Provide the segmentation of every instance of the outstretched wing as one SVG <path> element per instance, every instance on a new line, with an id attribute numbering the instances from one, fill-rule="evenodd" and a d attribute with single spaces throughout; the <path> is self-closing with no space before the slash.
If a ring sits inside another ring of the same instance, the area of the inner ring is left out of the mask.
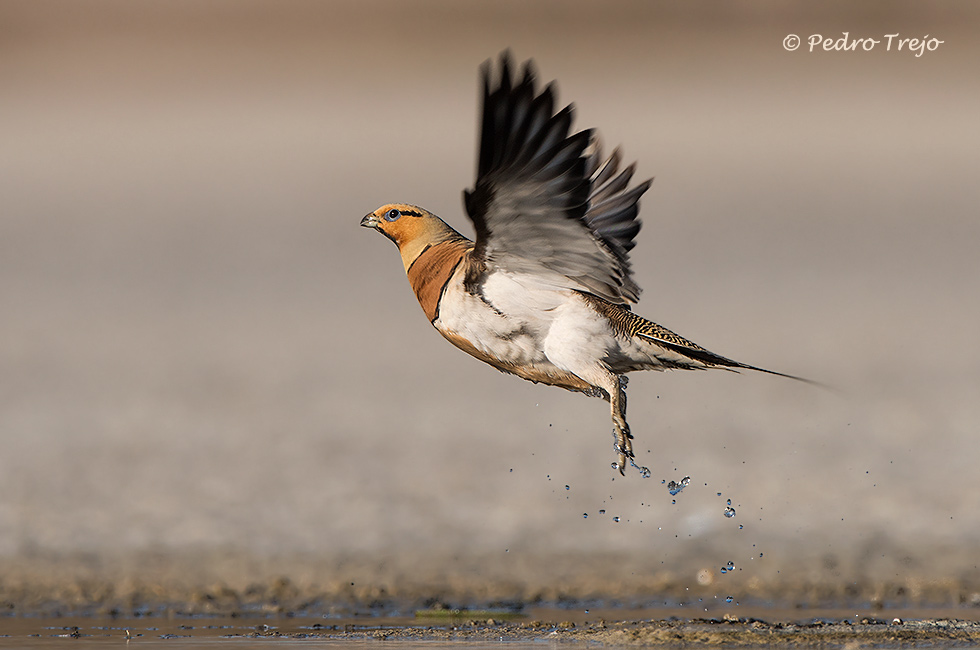
<path id="1" fill-rule="evenodd" d="M 618 150 L 604 160 L 598 139 L 590 129 L 571 134 L 572 105 L 555 112 L 555 90 L 550 84 L 538 93 L 530 62 L 526 63 L 519 79 L 512 79 L 510 58 L 506 52 L 501 57 L 500 78 L 493 88 L 489 61 L 483 67 L 483 113 L 477 177 L 473 190 L 463 192 L 467 211 L 475 226 L 474 274 L 496 269 L 558 276 L 566 286 L 591 293 L 617 305 L 637 301 L 640 290 L 632 278 L 628 254 L 639 230 L 638 199 L 650 186 L 650 180 L 629 188 L 635 166 L 619 171 L 620 157 Z"/>

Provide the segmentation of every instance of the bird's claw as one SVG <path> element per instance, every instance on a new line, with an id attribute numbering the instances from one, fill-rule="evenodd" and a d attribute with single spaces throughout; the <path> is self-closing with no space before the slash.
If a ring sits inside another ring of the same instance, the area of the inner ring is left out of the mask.
<path id="1" fill-rule="evenodd" d="M 628 463 L 636 467 L 631 441 L 632 437 L 628 428 L 622 429 L 617 427 L 614 433 L 614 449 L 618 455 L 617 462 L 613 464 L 613 469 L 618 469 L 621 475 L 625 476 L 625 469 Z M 639 468 L 642 473 L 643 468 Z"/>

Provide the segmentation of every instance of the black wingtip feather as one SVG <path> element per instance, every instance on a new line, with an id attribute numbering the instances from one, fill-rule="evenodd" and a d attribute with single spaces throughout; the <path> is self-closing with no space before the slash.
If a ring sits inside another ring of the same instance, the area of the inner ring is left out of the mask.
<path id="1" fill-rule="evenodd" d="M 640 229 L 637 200 L 649 183 L 628 189 L 636 166 L 620 171 L 621 153 L 617 147 L 608 158 L 603 159 L 600 144 L 592 130 L 571 133 L 574 109 L 571 103 L 555 112 L 557 94 L 553 82 L 538 91 L 533 63 L 529 60 L 519 69 L 514 66 L 510 51 L 500 53 L 496 76 L 490 60 L 482 65 L 483 106 L 476 186 L 464 196 L 465 206 L 477 229 L 476 256 L 486 251 L 488 231 L 485 217 L 502 184 L 511 187 L 514 180 L 524 178 L 540 187 L 536 194 L 539 208 L 557 211 L 570 219 L 581 222 L 594 239 L 600 249 L 610 256 L 607 272 L 612 274 L 614 286 L 600 293 L 616 301 L 635 301 L 640 291 L 631 277 L 628 254 Z M 595 262 L 605 265 L 600 256 Z"/>

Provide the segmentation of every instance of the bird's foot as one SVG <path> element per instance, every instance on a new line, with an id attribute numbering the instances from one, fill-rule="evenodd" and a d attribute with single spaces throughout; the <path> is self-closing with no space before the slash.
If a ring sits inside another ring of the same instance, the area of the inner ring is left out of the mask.
<path id="1" fill-rule="evenodd" d="M 627 464 L 637 469 L 643 478 L 650 478 L 651 472 L 647 467 L 638 465 L 635 461 L 635 458 L 631 443 L 632 437 L 628 429 L 621 433 L 618 429 L 614 431 L 614 451 L 618 454 L 617 461 L 611 464 L 612 469 L 617 470 L 624 476 Z"/>
<path id="2" fill-rule="evenodd" d="M 614 450 L 618 455 L 617 461 L 611 465 L 613 469 L 618 469 L 621 475 L 625 475 L 625 469 L 628 461 L 631 465 L 636 466 L 633 460 L 634 456 L 631 443 L 632 437 L 627 426 L 623 427 L 616 427 L 614 431 Z"/>
<path id="3" fill-rule="evenodd" d="M 625 476 L 626 457 L 624 453 L 619 453 L 617 461 L 615 461 L 611 464 L 611 468 L 619 471 L 621 475 Z"/>

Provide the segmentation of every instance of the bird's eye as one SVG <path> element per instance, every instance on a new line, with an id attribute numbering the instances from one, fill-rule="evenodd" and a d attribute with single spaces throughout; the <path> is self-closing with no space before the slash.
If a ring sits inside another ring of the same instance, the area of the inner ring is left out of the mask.
<path id="1" fill-rule="evenodd" d="M 396 209 L 390 209 L 384 216 L 385 219 L 390 222 L 396 221 L 401 215 L 400 211 Z"/>

